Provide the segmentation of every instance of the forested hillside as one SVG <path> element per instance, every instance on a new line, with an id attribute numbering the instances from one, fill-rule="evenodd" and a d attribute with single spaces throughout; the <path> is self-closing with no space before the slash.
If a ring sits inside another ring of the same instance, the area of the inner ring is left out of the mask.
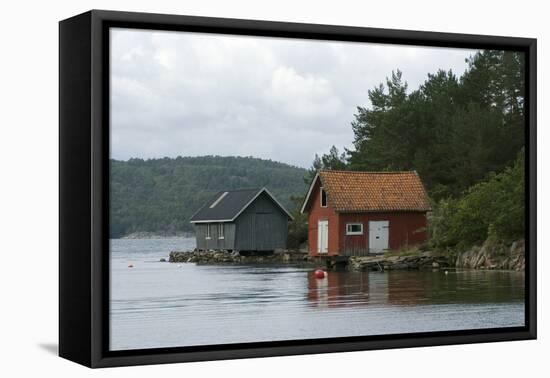
<path id="1" fill-rule="evenodd" d="M 292 207 L 290 196 L 301 195 L 307 188 L 303 180 L 306 170 L 281 163 L 248 157 L 230 157 L 206 156 L 204 157 L 184 157 L 143 160 L 135 159 L 124 161 L 111 160 L 111 237 L 120 237 L 130 233 L 143 231 L 169 235 L 178 232 L 193 230 L 189 220 L 191 216 L 207 199 L 218 191 L 262 187 L 266 187 L 286 206 Z"/>
<path id="2" fill-rule="evenodd" d="M 315 157 L 309 176 L 317 169 L 382 170 L 416 170 L 420 175 L 434 203 L 434 215 L 430 224 L 433 244 L 443 248 L 459 244 L 468 245 L 481 242 L 489 235 L 505 240 L 522 237 L 524 232 L 524 138 L 525 128 L 524 105 L 525 86 L 524 77 L 524 57 L 522 53 L 486 50 L 469 58 L 467 70 L 460 77 L 450 71 L 441 71 L 430 74 L 419 88 L 409 89 L 402 73 L 396 70 L 385 82 L 368 91 L 368 104 L 358 107 L 352 127 L 354 134 L 354 149 L 341 152 L 334 146 L 326 155 Z"/>

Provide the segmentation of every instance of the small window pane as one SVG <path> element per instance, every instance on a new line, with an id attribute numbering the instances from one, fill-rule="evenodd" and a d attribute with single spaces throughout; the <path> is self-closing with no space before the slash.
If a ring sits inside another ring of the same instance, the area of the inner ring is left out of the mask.
<path id="1" fill-rule="evenodd" d="M 347 228 L 346 230 L 347 234 L 362 234 L 363 232 L 363 225 L 360 223 L 355 223 L 353 224 L 347 224 Z"/>
<path id="2" fill-rule="evenodd" d="M 321 205 L 322 207 L 326 207 L 327 205 L 327 196 L 325 191 L 322 187 L 321 189 Z"/>

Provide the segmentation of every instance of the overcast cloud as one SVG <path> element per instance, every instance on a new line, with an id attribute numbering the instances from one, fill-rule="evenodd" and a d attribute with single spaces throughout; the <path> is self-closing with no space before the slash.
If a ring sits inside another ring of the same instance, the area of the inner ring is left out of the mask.
<path id="1" fill-rule="evenodd" d="M 460 76 L 466 68 L 465 59 L 476 52 L 471 50 L 416 47 L 234 36 L 227 36 L 174 32 L 160 32 L 112 29 L 111 41 L 111 156 L 116 159 L 212 155 L 231 155 L 260 157 L 309 168 L 315 154 L 326 153 L 332 145 L 351 148 L 353 135 L 350 124 L 357 106 L 369 106 L 367 91 L 385 80 L 392 70 L 400 69 L 411 90 L 424 82 L 428 73 L 451 69 Z"/>

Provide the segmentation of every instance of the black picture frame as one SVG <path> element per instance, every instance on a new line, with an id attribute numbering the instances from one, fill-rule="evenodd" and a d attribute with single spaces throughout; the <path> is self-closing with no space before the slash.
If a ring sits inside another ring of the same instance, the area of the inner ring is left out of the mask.
<path id="1" fill-rule="evenodd" d="M 536 39 L 479 35 L 459 34 L 276 22 L 93 10 L 59 22 L 59 216 L 59 356 L 90 367 L 101 367 L 273 356 L 472 343 L 535 339 L 537 334 L 536 295 Z M 344 41 L 357 41 L 390 44 L 524 51 L 526 59 L 526 96 L 525 100 L 526 128 L 526 264 L 525 327 L 353 337 L 307 340 L 266 342 L 117 351 L 109 351 L 109 272 L 108 245 L 109 209 L 109 27 L 118 27 L 143 29 Z"/>

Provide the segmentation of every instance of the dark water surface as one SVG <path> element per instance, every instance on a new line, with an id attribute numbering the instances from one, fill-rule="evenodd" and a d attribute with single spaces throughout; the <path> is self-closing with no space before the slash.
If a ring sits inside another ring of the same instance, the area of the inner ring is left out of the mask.
<path id="1" fill-rule="evenodd" d="M 520 326 L 524 326 L 524 274 L 519 272 L 491 271 L 444 271 L 329 272 L 327 278 L 320 280 L 313 278 L 312 269 L 289 266 L 221 266 L 163 263 L 158 261 L 162 257 L 167 258 L 170 250 L 186 250 L 194 247 L 194 239 L 156 239 L 126 240 L 116 239 L 111 241 L 111 334 L 110 345 L 113 350 L 317 338 Z"/>

